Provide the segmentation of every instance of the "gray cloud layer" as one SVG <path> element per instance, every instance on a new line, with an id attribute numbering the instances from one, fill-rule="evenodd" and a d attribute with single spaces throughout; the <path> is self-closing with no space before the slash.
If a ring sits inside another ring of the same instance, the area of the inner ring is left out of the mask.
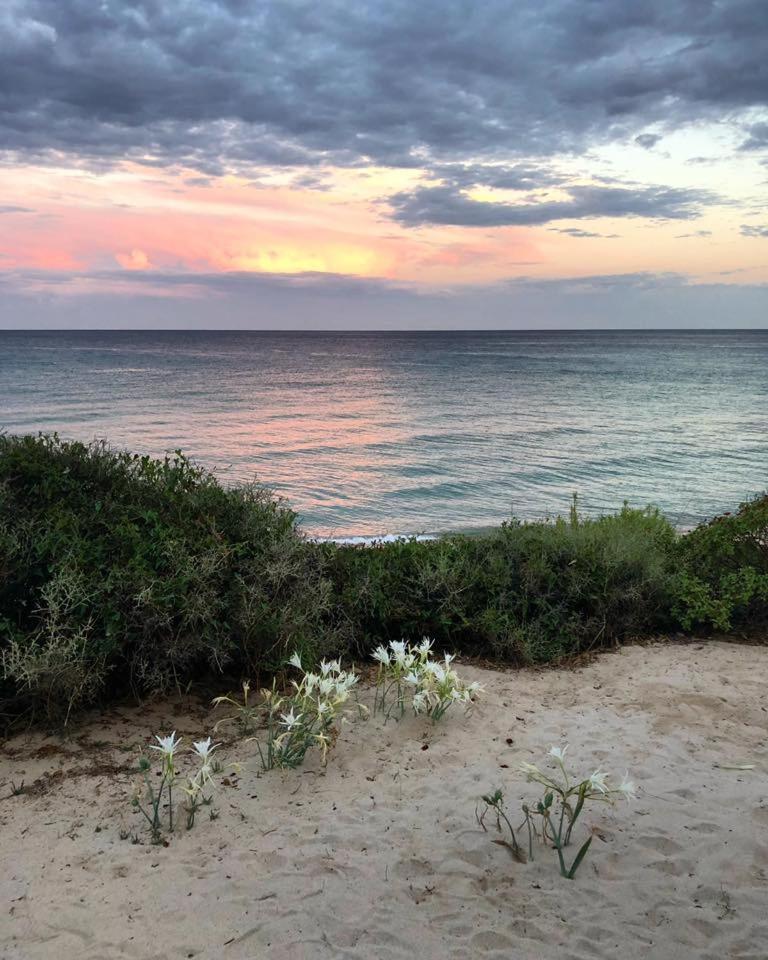
<path id="1" fill-rule="evenodd" d="M 692 284 L 678 274 L 635 273 L 591 276 L 553 280 L 525 278 L 489 286 L 430 291 L 374 280 L 355 280 L 341 276 L 316 274 L 302 277 L 244 274 L 160 275 L 111 272 L 96 275 L 64 276 L 56 272 L 0 273 L 0 289 L 7 292 L 0 304 L 0 329 L 19 327 L 102 328 L 107 315 L 112 328 L 360 329 L 363 308 L 368 329 L 524 329 L 533 327 L 550 329 L 723 327 L 723 315 L 738 317 L 738 327 L 764 328 L 768 301 L 768 285 Z M 50 290 L 95 280 L 130 283 L 136 296 L 117 297 L 97 286 L 90 295 L 51 297 Z M 227 310 L 212 323 L 211 297 L 216 304 L 224 296 Z M 176 288 L 181 294 L 189 286 L 195 294 L 182 300 L 166 296 L 169 289 Z"/>
<path id="2" fill-rule="evenodd" d="M 52 151 L 71 152 L 93 164 L 133 155 L 161 164 L 185 162 L 210 173 L 251 164 L 376 163 L 412 166 L 448 160 L 549 154 L 609 137 L 633 137 L 650 147 L 659 134 L 642 132 L 651 123 L 675 124 L 765 106 L 768 99 L 768 4 L 763 0 L 497 0 L 323 0 L 133 0 L 5 0 L 0 15 L 0 148 L 12 155 L 44 157 Z M 744 142 L 750 150 L 764 143 L 765 125 L 752 123 Z"/>
<path id="3" fill-rule="evenodd" d="M 539 225 L 559 220 L 604 217 L 638 217 L 685 220 L 698 216 L 702 205 L 715 199 L 710 192 L 678 188 L 634 188 L 591 186 L 573 186 L 568 189 L 569 199 L 524 203 L 478 202 L 449 185 L 418 188 L 411 192 L 397 194 L 391 198 L 395 219 L 407 225 L 440 224 L 493 227 Z"/>
<path id="4" fill-rule="evenodd" d="M 692 236 L 706 235 L 686 224 L 717 198 L 705 190 L 613 183 L 579 186 L 557 174 L 552 158 L 614 140 L 654 150 L 666 133 L 687 122 L 714 120 L 738 129 L 742 151 L 768 150 L 768 0 L 381 0 L 25 0 L 0 0 L 0 161 L 75 161 L 96 168 L 130 158 L 161 167 L 183 164 L 196 170 L 192 184 L 230 169 L 258 177 L 258 167 L 295 167 L 296 186 L 325 189 L 323 164 L 358 166 L 372 163 L 427 170 L 431 181 L 388 199 L 393 218 L 408 226 L 437 223 L 484 227 L 551 224 L 604 216 L 680 220 Z M 232 326 L 280 325 L 360 326 L 363 299 L 367 326 L 466 326 L 470 316 L 491 326 L 538 325 L 719 325 L 724 315 L 762 326 L 768 307 L 766 286 L 691 285 L 676 277 L 643 274 L 564 281 L 528 282 L 439 294 L 341 277 L 264 277 L 116 271 L 109 273 L 0 274 L 0 325 L 126 325 L 210 325 L 212 298 L 225 302 Z M 477 185 L 518 192 L 518 202 L 475 202 L 467 192 Z M 26 212 L 15 197 L 2 197 L 4 221 Z M 598 234 L 580 225 L 558 228 L 585 240 Z M 743 235 L 763 239 L 768 227 L 743 225 Z M 117 298 L 107 291 L 118 283 L 136 294 Z"/>

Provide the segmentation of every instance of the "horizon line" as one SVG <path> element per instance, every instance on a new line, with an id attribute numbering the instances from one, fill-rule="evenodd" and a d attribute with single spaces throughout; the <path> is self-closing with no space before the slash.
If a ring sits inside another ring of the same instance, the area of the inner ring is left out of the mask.
<path id="1" fill-rule="evenodd" d="M 335 328 L 331 327 L 315 328 L 276 327 L 270 328 L 235 327 L 231 328 L 209 327 L 0 327 L 0 334 L 9 333 L 165 333 L 258 333 L 269 334 L 280 333 L 313 334 L 323 333 L 346 334 L 433 334 L 456 333 L 478 334 L 485 333 L 641 333 L 728 333 L 757 332 L 768 333 L 768 324 L 760 327 L 538 327 L 519 328 L 501 327 L 473 328 L 469 327 L 423 328 L 410 329 L 400 328 Z"/>

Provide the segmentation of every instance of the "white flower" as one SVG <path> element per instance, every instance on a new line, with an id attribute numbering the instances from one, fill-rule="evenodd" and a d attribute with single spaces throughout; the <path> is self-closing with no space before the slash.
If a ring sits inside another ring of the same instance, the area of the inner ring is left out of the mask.
<path id="1" fill-rule="evenodd" d="M 204 761 L 201 766 L 198 772 L 195 776 L 195 780 L 199 783 L 201 788 L 206 785 L 214 786 L 214 782 L 212 774 L 212 766 L 208 761 Z"/>
<path id="2" fill-rule="evenodd" d="M 170 736 L 162 737 L 155 735 L 155 739 L 157 740 L 159 745 L 153 745 L 149 748 L 160 752 L 169 759 L 173 757 L 181 742 L 181 738 L 176 739 L 176 733 L 174 730 Z"/>
<path id="3" fill-rule="evenodd" d="M 355 674 L 342 672 L 338 676 L 334 678 L 333 682 L 335 691 L 338 698 L 345 701 L 349 698 L 349 690 L 358 682 L 358 678 Z"/>
<path id="4" fill-rule="evenodd" d="M 373 651 L 372 658 L 381 664 L 385 666 L 389 665 L 391 662 L 390 654 L 384 646 L 380 645 Z"/>
<path id="5" fill-rule="evenodd" d="M 212 739 L 209 737 L 204 740 L 198 741 L 193 743 L 193 749 L 204 764 L 207 764 L 212 753 L 220 744 L 213 744 Z"/>
<path id="6" fill-rule="evenodd" d="M 390 648 L 394 659 L 398 664 L 402 664 L 404 662 L 406 655 L 406 644 L 402 641 L 392 641 L 390 644 Z"/>
<path id="7" fill-rule="evenodd" d="M 598 769 L 590 776 L 588 780 L 590 787 L 590 789 L 595 790 L 603 794 L 608 793 L 608 788 L 606 784 L 606 780 L 607 774 L 604 772 Z"/>
<path id="8" fill-rule="evenodd" d="M 411 671 L 404 677 L 404 681 L 415 686 L 421 685 L 421 678 L 415 672 Z"/>
<path id="9" fill-rule="evenodd" d="M 467 686 L 467 691 L 472 699 L 476 694 L 482 693 L 484 689 L 482 685 L 478 681 L 474 681 Z"/>
<path id="10" fill-rule="evenodd" d="M 302 665 L 300 656 L 298 652 L 294 652 L 294 653 L 288 661 L 288 664 L 293 666 L 300 670 L 302 669 Z"/>
<path id="11" fill-rule="evenodd" d="M 289 731 L 300 721 L 302 714 L 295 715 L 293 706 L 288 713 L 281 713 L 281 718 L 279 722 L 286 727 Z"/>
<path id="12" fill-rule="evenodd" d="M 319 681 L 319 690 L 321 695 L 327 696 L 333 692 L 336 688 L 336 683 L 334 679 L 324 676 Z"/>
<path id="13" fill-rule="evenodd" d="M 430 651 L 433 645 L 433 641 L 426 637 L 424 637 L 421 643 L 418 648 L 418 653 L 425 657 Z"/>
<path id="14" fill-rule="evenodd" d="M 540 769 L 535 765 L 525 761 L 521 761 L 519 765 L 519 771 L 524 774 L 529 778 L 540 775 Z"/>
<path id="15" fill-rule="evenodd" d="M 444 683 L 449 677 L 449 675 L 441 665 L 437 663 L 433 663 L 431 672 L 438 683 Z M 431 666 L 428 664 L 424 666 Z"/>
<path id="16" fill-rule="evenodd" d="M 552 746 L 549 751 L 549 756 L 553 757 L 561 766 L 565 764 L 565 755 L 568 749 L 567 743 L 563 748 Z"/>
<path id="17" fill-rule="evenodd" d="M 623 779 L 616 789 L 616 791 L 620 793 L 628 800 L 634 798 L 636 794 L 636 787 L 633 781 L 628 778 L 628 772 L 625 772 Z"/>
<path id="18" fill-rule="evenodd" d="M 194 803 L 203 786 L 196 777 L 192 778 L 188 778 L 188 782 L 189 786 L 182 788 Z"/>
<path id="19" fill-rule="evenodd" d="M 423 712 L 427 708 L 428 700 L 426 693 L 420 690 L 419 692 L 415 693 L 412 699 L 412 705 L 413 709 L 416 714 Z"/>
<path id="20" fill-rule="evenodd" d="M 455 655 L 447 653 L 444 653 L 444 662 L 446 669 L 455 659 Z"/>

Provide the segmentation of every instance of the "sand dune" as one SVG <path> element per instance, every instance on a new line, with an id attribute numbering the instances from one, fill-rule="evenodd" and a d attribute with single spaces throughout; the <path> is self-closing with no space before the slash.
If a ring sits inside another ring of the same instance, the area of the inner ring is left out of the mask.
<path id="1" fill-rule="evenodd" d="M 208 731 L 211 716 L 198 705 L 169 703 L 142 710 L 115 710 L 80 727 L 65 741 L 34 735 L 16 736 L 0 752 L 0 956 L 3 960 L 149 958 L 430 960 L 434 958 L 604 958 L 765 960 L 768 955 L 768 759 L 768 648 L 713 642 L 626 648 L 577 671 L 505 672 L 462 668 L 486 685 L 486 696 L 470 717 L 451 713 L 435 728 L 423 719 L 354 721 L 345 726 L 326 769 L 311 759 L 303 769 L 260 775 L 253 744 L 232 743 L 226 753 L 244 766 L 218 793 L 219 818 L 175 835 L 167 848 L 150 845 L 128 800 L 136 750 L 154 732 L 176 729 L 186 737 Z M 550 744 L 566 741 L 580 769 L 630 770 L 640 789 L 632 806 L 595 810 L 585 819 L 600 832 L 576 881 L 561 880 L 553 852 L 540 850 L 534 863 L 520 865 L 474 822 L 478 795 L 500 784 L 512 802 L 534 793 L 515 770 L 519 760 L 540 761 Z M 119 839 L 121 829 L 138 831 L 144 844 Z M 24 780 L 28 793 L 10 797 L 11 783 Z M 753 770 L 724 769 L 745 761 L 756 765 Z"/>

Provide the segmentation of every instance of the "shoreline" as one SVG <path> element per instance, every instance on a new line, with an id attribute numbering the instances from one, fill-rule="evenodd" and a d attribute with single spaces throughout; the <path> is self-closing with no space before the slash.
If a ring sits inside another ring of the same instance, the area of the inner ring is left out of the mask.
<path id="1" fill-rule="evenodd" d="M 320 544 L 329 543 L 341 546 L 369 546 L 413 542 L 430 542 L 450 537 L 459 537 L 478 538 L 491 534 L 500 529 L 501 523 L 494 525 L 447 530 L 436 532 L 398 533 L 385 533 L 378 535 L 314 535 L 303 530 L 300 523 L 299 527 L 307 541 Z M 671 525 L 677 534 L 682 536 L 689 533 L 698 526 L 715 518 L 702 517 L 699 524 Z M 558 518 L 568 522 L 567 517 L 558 516 L 554 518 L 521 520 L 521 524 L 553 524 Z M 584 519 L 594 520 L 615 515 L 615 513 L 608 513 L 593 517 L 585 517 Z"/>

